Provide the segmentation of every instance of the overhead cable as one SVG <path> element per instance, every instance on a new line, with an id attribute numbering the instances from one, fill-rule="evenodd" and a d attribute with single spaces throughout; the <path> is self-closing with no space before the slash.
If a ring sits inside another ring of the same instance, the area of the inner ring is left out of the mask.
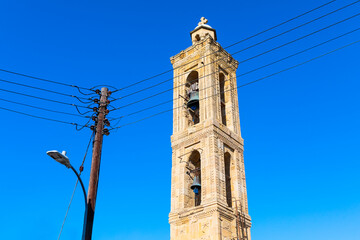
<path id="1" fill-rule="evenodd" d="M 261 78 L 259 78 L 253 81 L 248 82 L 239 86 L 207 97 L 200 99 L 202 100 L 219 95 L 219 94 L 238 89 L 257 82 L 261 81 L 279 74 L 290 70 L 298 67 L 315 60 L 328 55 L 335 52 L 355 44 L 360 42 L 360 39 L 356 41 L 333 50 L 326 53 L 310 59 L 301 63 L 294 65 L 290 67 L 274 73 Z M 121 128 L 125 126 L 131 125 L 139 122 L 162 114 L 168 112 L 181 108 L 185 107 L 183 106 L 179 106 L 174 108 L 163 111 L 149 116 L 129 123 L 116 127 L 114 127 L 109 130 L 113 130 Z"/>
<path id="2" fill-rule="evenodd" d="M 0 97 L 0 101 L 2 101 L 15 104 L 24 106 L 29 107 L 46 111 L 51 112 L 62 114 L 70 115 L 73 116 L 85 118 L 89 118 L 89 116 L 84 116 L 77 114 L 70 113 L 61 111 L 54 110 L 40 107 L 23 103 L 13 101 L 1 98 Z"/>
<path id="3" fill-rule="evenodd" d="M 296 42 L 308 37 L 325 30 L 335 26 L 339 24 L 354 18 L 360 16 L 360 13 L 354 15 L 337 22 L 315 31 L 303 36 L 291 41 L 273 48 L 271 49 L 256 55 L 241 61 L 238 63 L 244 63 L 248 61 L 266 54 Z M 124 105 L 110 111 L 116 110 L 130 106 L 136 104 L 154 97 L 170 91 L 182 86 L 186 84 L 187 83 L 185 83 L 175 87 L 173 87 L 155 94 L 149 96 L 133 102 Z M 215 72 L 208 74 L 201 77 L 198 78 L 200 79 L 211 75 Z M 234 55 L 239 52 L 238 50 L 238 52 L 237 52 L 231 55 Z M 219 72 L 220 70 L 216 71 Z"/>
<path id="4" fill-rule="evenodd" d="M 29 85 L 19 83 L 3 79 L 0 79 L 1 82 L 5 82 L 11 84 L 21 86 L 38 90 L 52 93 L 64 96 L 75 98 L 81 102 L 84 103 L 86 103 L 82 101 L 79 99 L 87 100 L 91 100 L 93 99 L 89 98 L 80 97 L 72 95 L 59 92 L 47 89 L 42 88 Z"/>
<path id="5" fill-rule="evenodd" d="M 243 52 L 257 46 L 295 30 L 305 26 L 337 12 L 353 5 L 360 2 L 360 0 L 351 3 L 347 5 L 337 9 L 333 11 L 316 18 L 292 28 L 281 33 L 249 46 L 233 53 L 230 55 L 235 55 L 239 53 Z M 336 23 L 324 28 L 298 39 L 282 45 L 278 47 L 265 52 L 248 59 L 241 62 L 242 63 L 263 55 L 285 46 L 321 31 L 334 26 L 345 21 L 347 21 L 359 15 L 355 15 Z M 134 95 L 144 91 L 158 86 L 172 80 L 174 78 L 170 78 L 150 86 L 128 94 L 113 100 L 115 101 Z M 214 61 L 193 69 L 193 70 L 197 70 L 211 64 L 218 62 L 218 61 L 226 59 L 229 56 L 225 56 Z M 176 76 L 179 77 L 187 74 L 186 72 Z M 213 54 L 217 52 L 217 51 L 211 53 L 204 56 L 205 57 Z M 188 64 L 192 62 L 198 61 L 197 59 L 189 62 Z M 182 66 L 173 68 L 176 69 Z"/>
<path id="6" fill-rule="evenodd" d="M 312 12 L 322 8 L 338 0 L 333 0 L 312 9 L 297 16 L 289 19 L 274 26 L 262 31 L 255 34 L 251 36 L 247 37 L 224 48 L 225 49 L 229 48 L 243 42 L 251 39 L 262 34 L 281 26 L 292 21 L 304 16 Z M 173 69 L 170 69 L 161 73 L 155 75 L 150 77 L 131 84 L 121 88 L 114 91 L 115 92 L 126 89 L 139 84 L 143 82 L 147 81 L 165 74 L 170 72 L 176 69 L 184 66 L 191 63 L 192 62 L 189 62 L 184 64 Z"/>
<path id="7" fill-rule="evenodd" d="M 75 194 L 75 191 L 77 187 L 79 180 L 79 178 L 77 178 L 72 194 L 70 200 L 65 216 L 63 222 L 58 236 L 58 240 L 60 239 L 65 222 L 73 199 Z M 89 140 L 82 163 L 80 167 L 79 176 L 81 175 L 84 163 L 86 159 L 87 154 L 92 140 L 94 136 L 94 132 L 92 132 L 92 133 Z"/>
<path id="8" fill-rule="evenodd" d="M 65 105 L 74 106 L 80 108 L 84 108 L 91 109 L 90 107 L 78 105 L 70 103 L 63 102 L 51 99 L 45 98 L 40 97 L 31 95 L 18 92 L 9 90 L 3 89 L 0 88 L 0 91 L 11 93 L 24 96 L 38 99 L 46 101 L 53 102 Z"/>
<path id="9" fill-rule="evenodd" d="M 82 126 L 86 127 L 85 125 L 81 125 L 76 123 L 68 122 L 55 119 L 44 117 L 39 116 L 18 111 L 2 107 L 0 107 L 0 109 L 16 113 L 28 116 L 35 118 L 51 121 L 60 123 L 67 124 L 79 127 L 84 127 Z"/>
<path id="10" fill-rule="evenodd" d="M 335 1 L 331 1 L 324 4 L 320 6 L 310 10 L 304 13 L 290 19 L 279 24 L 262 31 L 251 36 L 243 39 L 239 41 L 225 47 L 223 48 L 225 49 L 229 48 L 243 42 L 251 39 L 262 34 L 274 29 L 292 21 L 297 19 L 310 13 L 314 11 L 324 7 L 330 4 L 335 2 L 336 0 Z"/>
<path id="11" fill-rule="evenodd" d="M 78 86 L 65 83 L 60 82 L 47 79 L 33 76 L 16 72 L 4 69 L 0 69 L 0 71 L 12 74 L 29 78 L 46 82 L 49 82 L 55 84 L 71 87 L 84 90 L 93 91 L 91 89 Z"/>
<path id="12" fill-rule="evenodd" d="M 315 48 L 319 47 L 325 44 L 333 41 L 346 36 L 360 30 L 360 28 L 358 28 L 328 40 L 315 45 L 309 48 L 302 50 L 290 55 L 272 62 L 253 69 L 244 73 L 237 75 L 236 78 L 242 77 L 249 74 L 270 66 L 288 59 L 311 50 Z M 165 101 L 161 103 L 130 113 L 119 117 L 112 118 L 111 121 L 114 120 L 134 115 L 145 111 L 171 102 L 177 99 L 170 99 L 172 100 Z M 200 90 L 202 91 L 206 89 L 214 87 L 214 85 L 211 85 Z M 225 82 L 229 81 L 234 78 L 230 78 L 230 79 L 225 80 Z"/>

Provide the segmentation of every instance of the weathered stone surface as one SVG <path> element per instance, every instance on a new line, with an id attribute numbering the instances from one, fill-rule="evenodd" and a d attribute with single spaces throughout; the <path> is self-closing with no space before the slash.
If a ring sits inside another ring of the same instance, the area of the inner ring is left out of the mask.
<path id="1" fill-rule="evenodd" d="M 172 159 L 171 210 L 169 217 L 169 221 L 171 229 L 171 240 L 203 240 L 244 239 L 251 240 L 250 232 L 251 222 L 248 210 L 243 153 L 243 140 L 241 136 L 236 83 L 236 70 L 239 63 L 216 42 L 216 31 L 206 24 L 208 20 L 202 19 L 197 28 L 191 32 L 193 45 L 171 58 L 174 70 L 173 134 L 171 138 L 173 152 Z M 199 88 L 199 121 L 197 124 L 194 116 L 195 112 L 187 108 L 189 85 L 197 80 Z M 199 174 L 201 181 L 201 201 L 200 205 L 195 206 L 195 195 L 190 187 L 197 167 L 200 169 Z M 198 76 L 195 80 L 193 76 Z"/>

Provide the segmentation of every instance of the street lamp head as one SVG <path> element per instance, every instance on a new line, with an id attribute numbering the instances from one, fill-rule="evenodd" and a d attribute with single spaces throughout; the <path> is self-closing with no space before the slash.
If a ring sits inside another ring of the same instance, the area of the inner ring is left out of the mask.
<path id="1" fill-rule="evenodd" d="M 58 162 L 64 165 L 68 168 L 72 167 L 71 166 L 70 162 L 67 156 L 66 155 L 66 151 L 64 151 L 61 153 L 56 150 L 51 150 L 53 151 L 48 151 L 47 154 L 48 155 Z"/>

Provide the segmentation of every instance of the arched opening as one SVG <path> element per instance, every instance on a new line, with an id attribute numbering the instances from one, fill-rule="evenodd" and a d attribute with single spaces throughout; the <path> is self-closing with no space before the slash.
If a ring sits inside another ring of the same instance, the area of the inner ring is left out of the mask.
<path id="1" fill-rule="evenodd" d="M 225 95 L 226 97 L 225 90 L 225 75 L 222 73 L 220 73 L 219 76 L 220 94 L 220 100 L 221 116 L 221 120 L 224 125 L 226 125 L 227 121 L 226 116 L 226 102 Z"/>
<path id="2" fill-rule="evenodd" d="M 198 33 L 195 37 L 196 41 L 200 41 L 200 35 Z"/>
<path id="3" fill-rule="evenodd" d="M 187 169 L 188 176 L 187 178 L 188 180 L 186 186 L 187 184 L 187 190 L 188 194 L 187 197 L 187 201 L 185 201 L 186 206 L 184 207 L 192 207 L 199 206 L 201 203 L 201 162 L 200 153 L 196 150 L 191 153 L 191 154 L 189 158 Z"/>
<path id="4" fill-rule="evenodd" d="M 196 71 L 192 71 L 188 76 L 186 82 L 186 95 L 188 100 L 187 105 L 188 110 L 190 114 L 191 120 L 190 118 L 191 125 L 194 125 L 200 122 L 199 111 L 199 84 L 198 77 L 199 79 L 198 72 Z"/>
<path id="5" fill-rule="evenodd" d="M 224 156 L 225 177 L 226 198 L 227 203 L 229 207 L 232 207 L 232 201 L 231 184 L 231 156 L 229 153 L 225 153 Z"/>

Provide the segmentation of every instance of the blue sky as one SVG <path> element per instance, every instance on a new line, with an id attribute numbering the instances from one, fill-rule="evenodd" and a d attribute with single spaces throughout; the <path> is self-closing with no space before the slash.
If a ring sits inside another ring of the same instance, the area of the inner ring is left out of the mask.
<path id="1" fill-rule="evenodd" d="M 358 224 L 360 220 L 359 164 L 359 102 L 359 43 L 263 81 L 239 89 L 239 103 L 242 134 L 245 141 L 245 164 L 248 190 L 249 212 L 253 219 L 252 239 L 280 240 L 317 239 L 333 240 L 338 239 L 354 240 L 360 237 Z M 2 1 L 0 9 L 0 68 L 86 87 L 109 85 L 119 88 L 171 69 L 169 58 L 191 45 L 189 32 L 194 29 L 202 15 L 210 20 L 208 24 L 217 30 L 218 42 L 224 47 L 318 6 L 328 1 L 267 1 L 263 0 L 243 1 L 181 1 L 176 2 L 166 1 L 36 1 Z M 0 179 L 2 184 L 0 224 L 0 239 L 57 239 L 63 219 L 76 179 L 72 172 L 46 156 L 46 150 L 66 150 L 73 165 L 77 168 L 81 163 L 91 132 L 87 129 L 78 132 L 71 126 L 28 117 L 1 110 L 2 116 L 2 137 L 0 141 L 2 159 Z M 93 237 L 100 240 L 169 239 L 168 215 L 170 208 L 170 189 L 172 116 L 170 112 L 120 129 L 104 139 L 104 144 Z M 283 48 L 239 65 L 238 74 L 243 73 L 335 37 L 359 27 L 359 16 Z M 247 51 L 234 55 L 235 60 L 241 61 L 358 13 L 360 8 L 360 3 Z M 360 39 L 359 31 L 283 62 L 239 78 L 238 85 L 266 76 Z M 227 49 L 233 53 L 354 1 L 343 0 L 333 4 L 255 38 Z M 60 239 L 79 239 L 82 229 L 84 206 L 82 192 L 78 187 Z M 71 94 L 79 94 L 74 89 L 7 74 L 0 72 L 0 78 Z M 68 112 L 77 113 L 71 107 L 1 92 L 1 98 Z M 6 108 L 65 121 L 84 123 L 82 118 L 46 112 L 8 103 L 1 102 Z M 111 118 L 124 115 L 173 98 L 170 91 L 155 98 L 112 113 Z M 0 88 L 73 103 L 73 99 L 0 82 Z M 114 102 L 114 106 L 121 106 L 172 87 L 170 82 L 135 96 Z M 121 120 L 119 124 L 125 124 L 171 108 L 171 103 Z M 122 92 L 118 92 L 114 97 L 135 91 L 172 77 L 169 73 Z M 89 179 L 90 160 L 88 156 L 82 178 L 87 187 Z"/>

